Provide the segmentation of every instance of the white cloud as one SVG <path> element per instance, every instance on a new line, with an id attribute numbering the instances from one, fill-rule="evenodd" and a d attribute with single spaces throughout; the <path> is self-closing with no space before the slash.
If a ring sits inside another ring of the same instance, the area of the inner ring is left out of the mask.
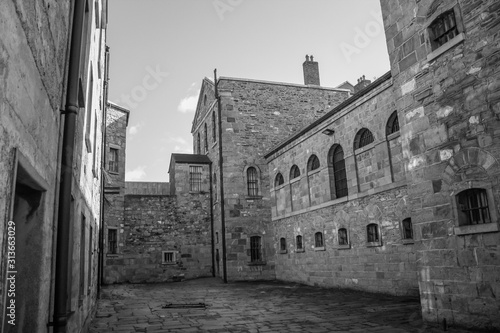
<path id="1" fill-rule="evenodd" d="M 180 137 L 171 137 L 169 138 L 169 142 L 180 143 L 178 144 L 186 145 L 188 144 L 187 140 L 186 140 L 182 137 L 178 136 Z"/>
<path id="2" fill-rule="evenodd" d="M 145 168 L 144 166 L 139 166 L 134 169 L 130 171 L 126 171 L 125 177 L 126 181 L 138 181 L 144 179 L 146 175 Z"/>
<path id="3" fill-rule="evenodd" d="M 182 113 L 188 113 L 193 112 L 196 110 L 198 99 L 198 94 L 191 96 L 189 96 L 181 100 L 178 106 L 178 110 Z"/>
<path id="4" fill-rule="evenodd" d="M 136 135 L 139 131 L 141 127 L 142 129 L 143 124 L 141 123 L 134 125 L 129 127 L 128 132 L 129 135 L 131 136 Z"/>

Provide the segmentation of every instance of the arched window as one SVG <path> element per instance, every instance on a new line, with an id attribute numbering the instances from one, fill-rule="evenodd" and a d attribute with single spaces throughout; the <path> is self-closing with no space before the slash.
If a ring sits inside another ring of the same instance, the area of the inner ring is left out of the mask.
<path id="1" fill-rule="evenodd" d="M 215 143 L 217 137 L 216 132 L 216 120 L 215 111 L 213 111 L 212 114 L 212 138 Z"/>
<path id="2" fill-rule="evenodd" d="M 303 239 L 301 235 L 297 235 L 296 238 L 296 249 L 299 250 L 303 250 Z"/>
<path id="3" fill-rule="evenodd" d="M 347 182 L 346 171 L 343 148 L 339 145 L 335 145 L 333 149 L 330 150 L 329 157 L 329 163 L 333 170 L 335 197 L 338 198 L 344 197 L 348 195 Z"/>
<path id="4" fill-rule="evenodd" d="M 363 147 L 373 142 L 374 140 L 372 133 L 368 130 L 368 129 L 364 128 L 359 131 L 358 132 L 355 138 L 354 143 L 354 149 L 358 149 Z"/>
<path id="5" fill-rule="evenodd" d="M 300 176 L 300 170 L 297 165 L 293 165 L 290 171 L 290 179 L 294 179 Z"/>
<path id="6" fill-rule="evenodd" d="M 402 221 L 402 225 L 403 239 L 413 239 L 413 232 L 411 218 L 407 218 Z"/>
<path id="7" fill-rule="evenodd" d="M 208 151 L 208 134 L 207 125 L 205 122 L 204 127 L 204 145 L 205 153 L 209 152 Z"/>
<path id="8" fill-rule="evenodd" d="M 485 189 L 476 188 L 472 188 L 461 192 L 456 195 L 459 220 L 459 225 L 473 225 L 478 224 L 491 223 L 492 221 L 490 217 L 488 204 L 487 193 Z"/>
<path id="9" fill-rule="evenodd" d="M 387 136 L 394 133 L 398 132 L 400 129 L 398 119 L 397 111 L 394 111 L 389 118 L 389 119 L 386 126 L 386 134 Z"/>
<path id="10" fill-rule="evenodd" d="M 367 241 L 371 243 L 372 242 L 379 242 L 380 237 L 379 239 L 378 225 L 373 223 L 368 225 L 367 226 Z"/>
<path id="11" fill-rule="evenodd" d="M 320 167 L 320 163 L 318 158 L 316 155 L 312 155 L 309 159 L 307 164 L 307 168 L 308 172 L 318 169 Z"/>
<path id="12" fill-rule="evenodd" d="M 315 235 L 315 247 L 322 247 L 324 246 L 323 237 L 323 233 L 321 232 L 316 232 Z"/>
<path id="13" fill-rule="evenodd" d="M 286 251 L 286 239 L 284 238 L 280 238 L 280 251 Z"/>
<path id="14" fill-rule="evenodd" d="M 207 96 L 205 93 L 204 98 L 204 106 L 206 106 L 207 102 Z"/>
<path id="15" fill-rule="evenodd" d="M 196 154 L 201 154 L 201 143 L 200 134 L 198 131 L 197 136 L 197 149 Z"/>
<path id="16" fill-rule="evenodd" d="M 257 262 L 262 261 L 261 246 L 261 237 L 259 236 L 253 236 L 251 237 L 250 238 L 250 252 L 251 262 Z"/>
<path id="17" fill-rule="evenodd" d="M 279 173 L 276 175 L 275 182 L 275 187 L 276 187 L 283 184 L 284 183 L 284 179 L 281 173 Z"/>
<path id="18" fill-rule="evenodd" d="M 251 196 L 257 196 L 258 194 L 258 177 L 257 170 L 253 167 L 249 167 L 247 170 L 247 183 L 248 195 Z"/>
<path id="19" fill-rule="evenodd" d="M 349 244 L 348 239 L 347 229 L 345 228 L 340 228 L 338 231 L 338 241 L 339 245 L 347 245 Z"/>

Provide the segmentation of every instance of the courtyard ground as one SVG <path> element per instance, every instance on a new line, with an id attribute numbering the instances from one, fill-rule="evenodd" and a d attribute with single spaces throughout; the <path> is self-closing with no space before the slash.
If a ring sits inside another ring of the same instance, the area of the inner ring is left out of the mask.
<path id="1" fill-rule="evenodd" d="M 419 300 L 414 298 L 389 296 L 345 290 L 318 288 L 299 284 L 275 282 L 241 282 L 224 284 L 220 279 L 206 278 L 188 281 L 159 284 L 136 284 L 104 286 L 102 290 L 97 312 L 90 329 L 90 333 L 105 332 L 266 332 L 379 332 L 383 333 L 402 332 L 417 332 L 422 333 L 443 331 L 421 321 Z M 448 332 L 473 332 L 448 327 Z M 162 308 L 168 304 L 170 308 Z"/>

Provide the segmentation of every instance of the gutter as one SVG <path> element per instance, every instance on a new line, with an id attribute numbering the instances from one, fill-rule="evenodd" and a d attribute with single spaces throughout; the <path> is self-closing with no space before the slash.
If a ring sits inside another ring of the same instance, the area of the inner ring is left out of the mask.
<path id="1" fill-rule="evenodd" d="M 79 91 L 80 69 L 83 27 L 85 4 L 84 0 L 74 0 L 73 20 L 70 49 L 66 102 L 65 110 L 63 111 L 64 125 L 62 151 L 60 173 L 60 183 L 57 236 L 54 303 L 53 320 L 54 332 L 66 332 L 66 327 L 69 315 L 68 310 L 68 274 L 70 266 L 69 263 L 70 258 L 69 254 L 71 234 L 71 221 L 70 216 L 73 169 L 74 147 L 76 122 L 79 109 Z"/>

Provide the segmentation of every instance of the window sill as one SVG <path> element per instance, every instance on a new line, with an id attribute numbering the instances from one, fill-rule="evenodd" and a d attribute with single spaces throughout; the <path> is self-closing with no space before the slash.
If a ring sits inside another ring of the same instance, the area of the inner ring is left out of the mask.
<path id="1" fill-rule="evenodd" d="M 375 242 L 369 242 L 365 243 L 368 244 L 365 246 L 370 247 L 378 247 L 382 246 L 381 242 L 379 241 Z"/>
<path id="2" fill-rule="evenodd" d="M 314 250 L 317 251 L 325 251 L 325 247 L 324 246 L 322 247 L 315 247 Z"/>
<path id="3" fill-rule="evenodd" d="M 166 266 L 170 266 L 178 264 L 175 262 L 168 262 L 166 263 L 162 263 L 162 265 Z"/>
<path id="4" fill-rule="evenodd" d="M 376 142 L 373 142 L 363 147 L 359 148 L 354 151 L 354 155 L 357 155 L 369 150 L 375 147 Z"/>
<path id="5" fill-rule="evenodd" d="M 285 254 L 289 251 L 285 250 L 280 250 L 279 253 L 281 254 Z"/>
<path id="6" fill-rule="evenodd" d="M 399 137 L 400 137 L 400 131 L 396 131 L 398 132 L 395 132 L 391 134 L 387 135 L 387 141 L 390 141 Z"/>
<path id="7" fill-rule="evenodd" d="M 257 261 L 253 262 L 248 262 L 247 265 L 250 266 L 262 266 L 266 265 L 266 262 L 264 261 Z"/>
<path id="8" fill-rule="evenodd" d="M 339 250 L 350 249 L 351 249 L 351 244 L 346 244 L 344 245 L 337 245 L 335 248 Z"/>
<path id="9" fill-rule="evenodd" d="M 500 229 L 498 223 L 489 223 L 485 224 L 471 225 L 467 225 L 456 227 L 455 226 L 454 231 L 455 235 L 463 235 L 472 234 L 483 233 L 496 232 L 500 231 Z"/>
<path id="10" fill-rule="evenodd" d="M 294 252 L 299 253 L 303 253 L 306 251 L 303 249 L 296 249 L 296 251 Z"/>
<path id="11" fill-rule="evenodd" d="M 414 239 L 402 239 L 402 244 L 405 245 L 414 244 Z"/>
<path id="12" fill-rule="evenodd" d="M 427 59 L 428 62 L 432 61 L 441 55 L 457 45 L 462 42 L 465 38 L 465 34 L 462 32 L 449 41 L 445 44 L 428 54 Z"/>
<path id="13" fill-rule="evenodd" d="M 260 196 L 247 196 L 244 198 L 248 201 L 256 200 L 260 200 L 264 197 Z"/>

